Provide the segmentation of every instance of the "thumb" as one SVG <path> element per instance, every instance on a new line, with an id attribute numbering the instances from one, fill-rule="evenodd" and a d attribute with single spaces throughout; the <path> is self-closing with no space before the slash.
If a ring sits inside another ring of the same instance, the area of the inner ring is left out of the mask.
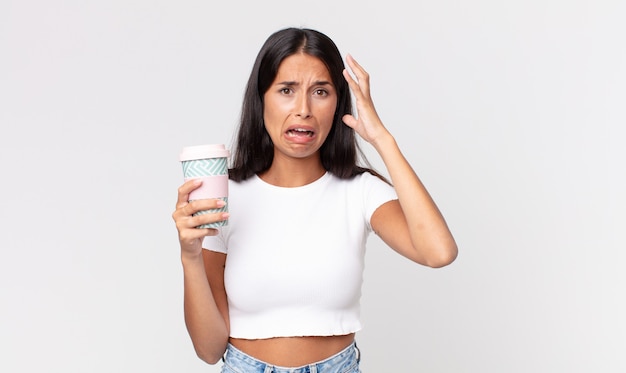
<path id="1" fill-rule="evenodd" d="M 357 123 L 357 119 L 352 115 L 351 114 L 347 114 L 342 117 L 343 122 L 348 126 L 354 129 Z"/>

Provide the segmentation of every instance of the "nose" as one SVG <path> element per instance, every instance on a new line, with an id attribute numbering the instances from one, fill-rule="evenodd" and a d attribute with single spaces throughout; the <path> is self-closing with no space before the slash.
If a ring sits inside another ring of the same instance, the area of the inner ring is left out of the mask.
<path id="1" fill-rule="evenodd" d="M 309 118 L 312 114 L 311 115 L 310 99 L 308 95 L 304 94 L 299 97 L 298 97 L 296 105 L 295 112 L 296 116 L 297 116 L 304 119 Z"/>

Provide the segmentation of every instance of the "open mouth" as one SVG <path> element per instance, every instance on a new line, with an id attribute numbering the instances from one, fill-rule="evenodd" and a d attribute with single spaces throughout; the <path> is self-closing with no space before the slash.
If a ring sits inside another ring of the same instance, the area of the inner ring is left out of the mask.
<path id="1" fill-rule="evenodd" d="M 308 137 L 313 137 L 314 133 L 315 132 L 306 129 L 294 128 L 296 129 L 291 129 L 287 131 L 287 135 L 291 137 L 299 137 L 303 136 Z"/>

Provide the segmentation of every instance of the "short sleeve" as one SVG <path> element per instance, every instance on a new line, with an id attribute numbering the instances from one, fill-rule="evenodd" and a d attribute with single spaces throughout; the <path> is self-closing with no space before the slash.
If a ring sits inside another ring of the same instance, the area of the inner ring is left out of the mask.
<path id="1" fill-rule="evenodd" d="M 218 234 L 214 236 L 206 236 L 203 241 L 202 247 L 207 250 L 218 252 L 226 254 L 227 252 L 227 247 L 226 245 L 224 231 L 226 227 L 221 227 Z"/>
<path id="2" fill-rule="evenodd" d="M 392 186 L 381 179 L 367 172 L 361 174 L 364 197 L 364 210 L 368 227 L 371 230 L 370 221 L 372 216 L 378 207 L 387 202 L 398 198 L 395 190 Z"/>

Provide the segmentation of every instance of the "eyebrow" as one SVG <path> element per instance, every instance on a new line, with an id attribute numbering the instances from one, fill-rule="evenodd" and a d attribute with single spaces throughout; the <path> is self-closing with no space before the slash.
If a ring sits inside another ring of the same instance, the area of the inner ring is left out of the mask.
<path id="1" fill-rule="evenodd" d="M 275 83 L 278 85 L 295 86 L 297 86 L 301 84 L 295 81 L 282 81 L 284 82 L 279 82 Z M 328 81 L 316 81 L 311 85 L 321 85 L 323 86 L 328 85 L 332 85 L 332 83 Z"/>

